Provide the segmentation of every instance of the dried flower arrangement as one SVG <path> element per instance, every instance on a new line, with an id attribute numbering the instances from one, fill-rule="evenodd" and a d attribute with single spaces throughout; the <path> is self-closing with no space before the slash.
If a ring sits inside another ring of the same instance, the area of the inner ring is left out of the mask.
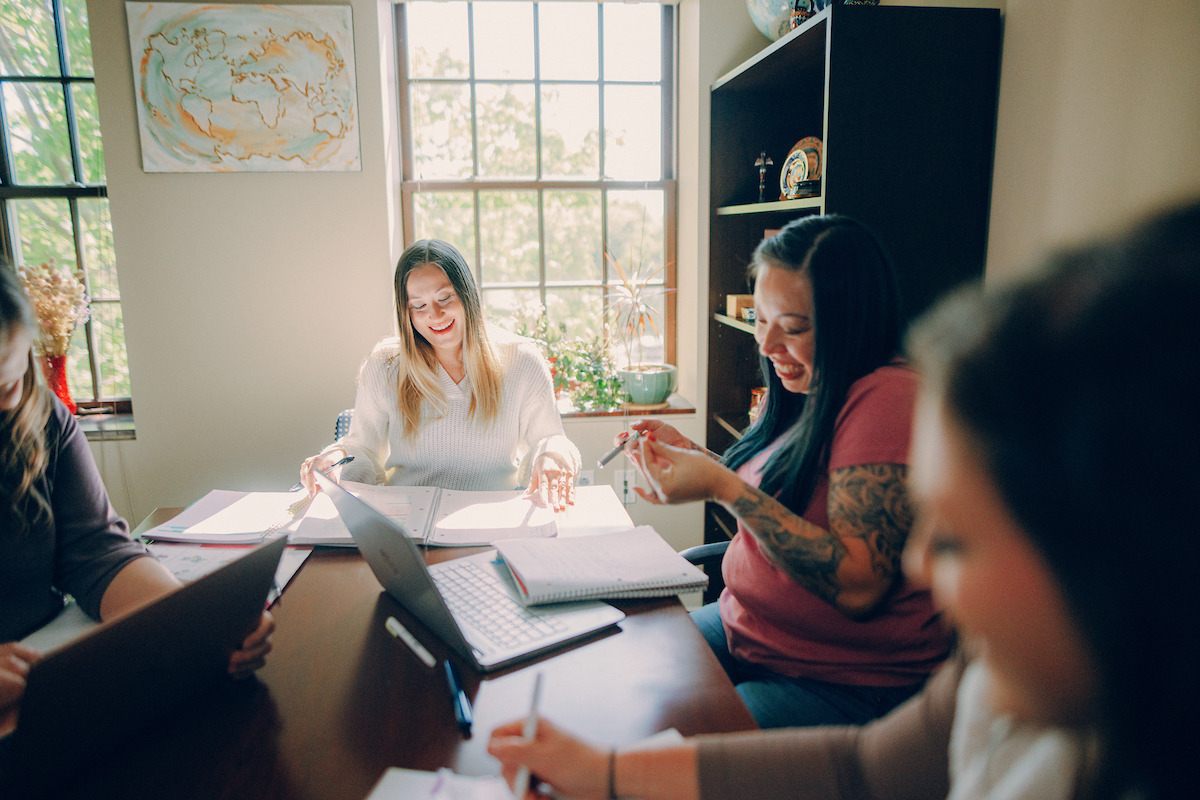
<path id="1" fill-rule="evenodd" d="M 35 344 L 37 354 L 43 356 L 65 356 L 69 351 L 71 337 L 77 325 L 86 322 L 90 315 L 90 300 L 82 280 L 82 272 L 72 274 L 60 268 L 53 261 L 36 267 L 26 265 L 17 268 L 34 307 L 40 328 L 40 334 Z"/>

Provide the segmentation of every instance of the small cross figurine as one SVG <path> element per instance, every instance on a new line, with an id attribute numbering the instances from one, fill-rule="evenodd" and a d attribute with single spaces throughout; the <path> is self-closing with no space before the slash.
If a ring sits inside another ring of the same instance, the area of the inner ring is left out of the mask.
<path id="1" fill-rule="evenodd" d="M 754 163 L 759 169 L 759 193 L 758 202 L 764 202 L 765 180 L 766 167 L 773 164 L 773 160 L 766 155 L 765 151 L 761 151 L 759 157 Z"/>

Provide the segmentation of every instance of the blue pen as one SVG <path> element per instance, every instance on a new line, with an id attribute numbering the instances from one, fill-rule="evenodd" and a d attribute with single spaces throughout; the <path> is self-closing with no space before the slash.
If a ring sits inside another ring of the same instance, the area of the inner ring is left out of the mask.
<path id="1" fill-rule="evenodd" d="M 470 738 L 473 721 L 471 705 L 463 689 L 453 665 L 449 660 L 445 660 L 443 664 L 454 707 L 457 724 L 464 738 Z"/>

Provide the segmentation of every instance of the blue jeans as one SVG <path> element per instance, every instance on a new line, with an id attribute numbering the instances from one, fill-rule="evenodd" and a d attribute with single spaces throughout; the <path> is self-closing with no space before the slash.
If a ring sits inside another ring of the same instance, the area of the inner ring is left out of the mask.
<path id="1" fill-rule="evenodd" d="M 836 684 L 804 678 L 789 678 L 766 668 L 734 657 L 729 651 L 726 632 L 720 618 L 718 603 L 711 603 L 691 613 L 692 617 L 757 723 L 762 728 L 796 727 L 824 725 L 860 725 L 885 715 L 920 690 L 924 683 L 900 687 L 872 687 Z"/>

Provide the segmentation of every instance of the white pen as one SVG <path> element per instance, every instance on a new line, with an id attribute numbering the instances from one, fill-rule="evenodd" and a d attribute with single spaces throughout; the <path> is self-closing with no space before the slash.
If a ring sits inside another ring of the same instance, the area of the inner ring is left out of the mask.
<path id="1" fill-rule="evenodd" d="M 431 668 L 436 665 L 436 658 L 394 617 L 389 616 L 385 622 L 385 626 L 387 630 L 406 644 L 421 661 Z"/>
<path id="2" fill-rule="evenodd" d="M 535 738 L 538 719 L 538 707 L 542 685 L 543 673 L 539 671 L 536 675 L 534 685 L 530 711 L 523 726 L 523 737 L 528 742 L 532 742 Z M 513 793 L 516 800 L 522 800 L 528 790 L 530 775 L 528 767 L 520 766 L 513 784 Z"/>

